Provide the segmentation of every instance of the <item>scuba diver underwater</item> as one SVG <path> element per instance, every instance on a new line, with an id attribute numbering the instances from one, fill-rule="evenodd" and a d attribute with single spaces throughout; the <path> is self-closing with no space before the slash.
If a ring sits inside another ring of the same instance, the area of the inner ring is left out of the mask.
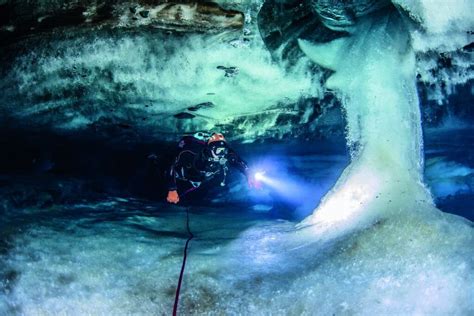
<path id="1" fill-rule="evenodd" d="M 261 184 L 250 174 L 250 170 L 246 162 L 240 158 L 238 154 L 230 147 L 222 133 L 213 133 L 210 137 L 204 133 L 197 133 L 193 136 L 186 136 L 182 137 L 177 146 L 177 153 L 166 174 L 167 182 L 167 202 L 177 204 L 183 196 L 202 187 L 203 184 L 218 183 L 221 187 L 225 186 L 229 170 L 229 167 L 233 167 L 246 176 L 250 188 L 261 188 Z"/>

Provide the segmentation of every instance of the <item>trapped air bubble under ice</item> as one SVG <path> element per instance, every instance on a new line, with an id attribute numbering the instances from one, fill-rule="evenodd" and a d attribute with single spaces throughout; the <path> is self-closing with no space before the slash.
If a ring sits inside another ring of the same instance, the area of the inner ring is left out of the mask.
<path id="1" fill-rule="evenodd" d="M 141 1 L 72 1 L 65 4 L 40 1 L 27 10 L 23 0 L 0 2 L 1 24 L 1 86 L 0 229 L 0 315 L 73 314 L 86 315 L 171 314 L 187 237 L 186 216 L 192 235 L 178 305 L 178 314 L 251 314 L 300 315 L 393 314 L 468 315 L 474 311 L 473 234 L 474 159 L 472 144 L 472 18 L 470 1 L 305 1 L 228 1 L 170 4 Z M 166 187 L 162 175 L 173 157 L 171 153 L 180 136 L 212 131 L 222 132 L 252 168 L 261 172 L 263 190 L 251 190 L 240 173 L 230 175 L 225 187 L 208 187 L 175 206 L 165 202 Z"/>

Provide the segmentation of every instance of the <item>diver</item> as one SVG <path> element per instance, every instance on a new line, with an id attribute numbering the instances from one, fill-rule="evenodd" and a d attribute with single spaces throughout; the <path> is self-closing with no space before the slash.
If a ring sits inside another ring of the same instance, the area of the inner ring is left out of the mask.
<path id="1" fill-rule="evenodd" d="M 204 183 L 208 183 L 214 180 L 220 181 L 220 186 L 225 186 L 226 182 L 226 178 L 229 170 L 229 166 L 234 167 L 246 176 L 250 187 L 259 188 L 259 183 L 250 175 L 249 168 L 245 161 L 240 158 L 234 150 L 230 148 L 224 136 L 220 133 L 214 133 L 210 136 L 203 133 L 197 133 L 193 136 L 185 136 L 179 141 L 176 156 L 167 173 L 167 181 L 168 187 L 167 202 L 176 204 L 180 201 L 180 197 L 199 188 Z"/>

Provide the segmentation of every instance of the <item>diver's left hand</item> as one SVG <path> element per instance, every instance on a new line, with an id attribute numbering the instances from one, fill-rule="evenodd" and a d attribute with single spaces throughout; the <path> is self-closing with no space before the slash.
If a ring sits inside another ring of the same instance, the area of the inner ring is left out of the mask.
<path id="1" fill-rule="evenodd" d="M 178 193 L 176 190 L 172 190 L 168 192 L 167 201 L 170 203 L 176 204 L 180 201 Z"/>

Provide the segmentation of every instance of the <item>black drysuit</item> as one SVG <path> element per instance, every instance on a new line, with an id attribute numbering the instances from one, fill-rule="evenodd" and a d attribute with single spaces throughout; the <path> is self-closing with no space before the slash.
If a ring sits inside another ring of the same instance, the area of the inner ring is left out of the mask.
<path id="1" fill-rule="evenodd" d="M 182 191 L 183 189 L 178 187 L 177 180 L 189 183 L 185 192 L 180 192 L 180 194 L 186 193 L 199 187 L 203 183 L 217 178 L 221 181 L 221 185 L 225 185 L 226 176 L 228 171 L 228 165 L 234 167 L 247 176 L 248 167 L 246 163 L 239 157 L 235 151 L 229 148 L 226 155 L 218 159 L 214 158 L 210 152 L 207 143 L 191 136 L 185 136 L 179 141 L 176 157 L 174 161 L 167 172 L 168 184 L 168 191 L 172 191 L 177 190 Z"/>

